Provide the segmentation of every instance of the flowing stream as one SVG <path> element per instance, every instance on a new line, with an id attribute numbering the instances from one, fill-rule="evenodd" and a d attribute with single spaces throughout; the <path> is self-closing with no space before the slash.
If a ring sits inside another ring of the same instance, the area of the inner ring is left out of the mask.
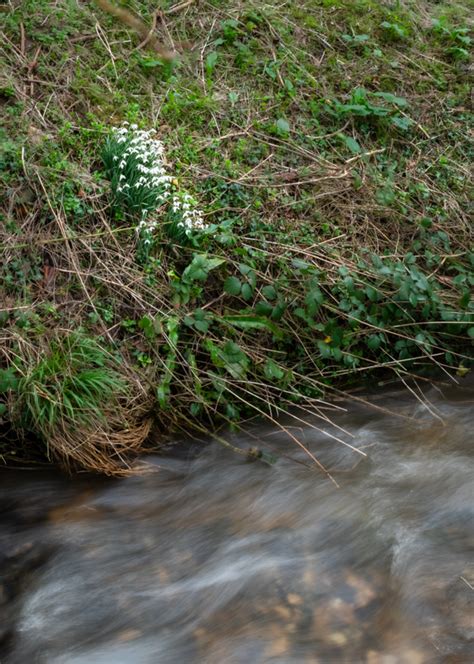
<path id="1" fill-rule="evenodd" d="M 273 462 L 249 461 L 219 444 L 179 446 L 167 455 L 149 458 L 157 472 L 120 480 L 62 476 L 59 472 L 0 470 L 0 663 L 5 664 L 221 664 L 274 663 L 461 664 L 474 662 L 474 458 L 473 453 L 474 383 L 460 380 L 461 386 L 423 387 L 423 403 L 405 388 L 371 395 L 376 408 L 359 403 L 339 403 L 331 415 L 336 427 L 313 420 L 318 429 L 287 418 L 283 423 L 287 431 L 261 424 L 227 438 L 235 447 L 265 447 Z M 330 471 L 334 482 L 305 464 L 309 459 L 288 434 L 296 436 Z M 327 435 L 334 435 L 365 453 L 366 457 Z"/>

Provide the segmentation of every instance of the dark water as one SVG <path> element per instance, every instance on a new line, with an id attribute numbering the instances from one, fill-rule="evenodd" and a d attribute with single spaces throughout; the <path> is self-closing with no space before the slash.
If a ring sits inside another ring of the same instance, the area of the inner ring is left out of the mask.
<path id="1" fill-rule="evenodd" d="M 324 429 L 363 451 L 366 457 L 311 427 L 287 421 L 288 431 L 302 441 L 329 469 L 339 488 L 323 475 L 289 459 L 308 460 L 283 431 L 262 426 L 230 438 L 239 447 L 270 445 L 276 463 L 249 462 L 214 443 L 195 457 L 153 458 L 157 473 L 118 481 L 61 478 L 57 473 L 1 471 L 0 478 L 0 661 L 6 664 L 41 663 L 48 664 L 309 663 L 426 664 L 474 662 L 474 459 L 473 454 L 474 390 L 471 386 L 424 389 L 425 406 L 406 390 L 379 395 L 374 404 L 390 413 L 355 404 L 333 416 L 339 428 Z"/>

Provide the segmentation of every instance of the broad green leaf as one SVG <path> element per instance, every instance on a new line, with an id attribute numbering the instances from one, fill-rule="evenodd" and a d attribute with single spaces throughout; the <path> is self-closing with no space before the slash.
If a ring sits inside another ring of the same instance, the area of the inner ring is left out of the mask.
<path id="1" fill-rule="evenodd" d="M 339 106 L 339 110 L 344 114 L 352 114 L 360 116 L 368 116 L 371 112 L 367 106 L 368 105 L 356 104 L 343 104 Z"/>
<path id="2" fill-rule="evenodd" d="M 358 142 L 352 137 L 345 134 L 340 134 L 339 136 L 348 149 L 354 154 L 357 154 L 361 152 L 361 148 Z"/>
<path id="3" fill-rule="evenodd" d="M 19 380 L 13 368 L 11 367 L 7 369 L 0 370 L 0 393 L 4 393 L 11 389 L 11 390 L 15 390 L 17 388 Z"/>
<path id="4" fill-rule="evenodd" d="M 388 102 L 400 107 L 404 107 L 408 105 L 407 101 L 404 97 L 400 97 L 393 94 L 389 92 L 375 92 L 372 96 L 383 99 Z"/>
<path id="5" fill-rule="evenodd" d="M 328 344 L 323 341 L 318 341 L 317 343 L 321 356 L 325 359 L 332 357 L 331 356 L 331 348 Z"/>
<path id="6" fill-rule="evenodd" d="M 277 295 L 277 293 L 273 285 L 267 285 L 262 288 L 262 293 L 265 297 L 266 299 L 270 300 L 270 301 L 275 299 Z"/>
<path id="7" fill-rule="evenodd" d="M 289 134 L 290 130 L 290 126 L 288 122 L 288 121 L 283 118 L 279 118 L 276 123 L 275 128 L 276 126 L 276 133 L 280 136 L 286 136 Z"/>
<path id="8" fill-rule="evenodd" d="M 266 316 L 270 316 L 273 310 L 273 306 L 268 302 L 264 301 L 260 301 L 258 302 L 257 302 L 254 308 L 256 313 L 260 315 Z"/>
<path id="9" fill-rule="evenodd" d="M 286 310 L 286 304 L 283 302 L 278 302 L 273 309 L 271 316 L 272 320 L 277 321 L 279 321 L 282 317 Z"/>
<path id="10" fill-rule="evenodd" d="M 281 380 L 285 375 L 285 371 L 280 368 L 273 360 L 269 358 L 266 362 L 264 366 L 264 373 L 267 379 L 272 380 L 276 379 L 277 380 Z"/>
<path id="11" fill-rule="evenodd" d="M 228 316 L 223 316 L 222 320 L 236 327 L 249 330 L 254 329 L 267 330 L 271 332 L 276 336 L 281 337 L 283 332 L 273 323 L 266 318 L 249 315 L 230 315 Z"/>
<path id="12" fill-rule="evenodd" d="M 241 291 L 242 285 L 241 281 L 237 277 L 233 276 L 226 277 L 224 284 L 224 292 L 230 295 L 235 296 L 239 295 Z"/>
<path id="13" fill-rule="evenodd" d="M 314 288 L 308 292 L 305 298 L 305 302 L 309 316 L 314 316 L 317 312 L 324 301 L 324 296 L 322 292 L 319 288 Z"/>
<path id="14" fill-rule="evenodd" d="M 397 116 L 392 117 L 390 121 L 394 126 L 403 131 L 407 131 L 414 123 L 414 122 L 411 118 L 405 117 L 399 115 L 395 115 Z"/>
<path id="15" fill-rule="evenodd" d="M 244 263 L 240 263 L 238 266 L 239 270 L 243 275 L 247 275 L 251 272 L 252 272 L 254 268 Z"/>
<path id="16" fill-rule="evenodd" d="M 221 348 L 208 339 L 206 345 L 211 357 L 212 362 L 215 366 L 224 368 L 235 378 L 241 378 L 245 376 L 249 363 L 248 357 L 245 354 L 235 342 L 229 341 Z"/>
<path id="17" fill-rule="evenodd" d="M 208 331 L 209 327 L 209 322 L 205 320 L 195 320 L 194 325 L 195 329 L 201 332 L 205 333 Z"/>
<path id="18" fill-rule="evenodd" d="M 380 335 L 374 334 L 375 335 L 370 335 L 367 340 L 367 347 L 372 350 L 377 350 L 380 346 L 382 342 Z"/>
<path id="19" fill-rule="evenodd" d="M 216 63 L 218 59 L 218 54 L 216 51 L 212 51 L 207 55 L 206 60 L 206 70 L 208 74 L 210 74 L 214 68 Z"/>
<path id="20" fill-rule="evenodd" d="M 188 282 L 199 281 L 205 281 L 207 278 L 210 271 L 218 267 L 224 263 L 226 259 L 216 258 L 208 258 L 207 254 L 195 254 L 192 261 L 185 269 L 182 276 L 183 280 Z"/>
<path id="21" fill-rule="evenodd" d="M 244 283 L 242 287 L 242 297 L 247 301 L 251 299 L 253 295 L 253 290 L 249 283 Z"/>

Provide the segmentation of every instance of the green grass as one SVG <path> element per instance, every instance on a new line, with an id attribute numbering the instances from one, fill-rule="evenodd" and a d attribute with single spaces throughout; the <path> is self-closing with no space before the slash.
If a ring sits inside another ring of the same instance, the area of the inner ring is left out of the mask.
<path id="1" fill-rule="evenodd" d="M 105 422 L 104 406 L 116 402 L 117 398 L 124 393 L 126 384 L 117 370 L 113 368 L 113 362 L 107 352 L 91 339 L 71 334 L 58 341 L 52 341 L 49 346 L 34 363 L 27 365 L 15 388 L 17 397 L 15 405 L 16 414 L 21 426 L 35 433 L 47 443 L 49 438 L 59 429 L 69 431 L 86 427 L 97 422 Z"/>
<path id="2" fill-rule="evenodd" d="M 93 4 L 68 1 L 27 0 L 2 13 L 0 183 L 5 193 L 0 227 L 3 358 L 0 370 L 9 372 L 30 352 L 47 346 L 49 337 L 66 338 L 73 329 L 120 357 L 122 367 L 135 376 L 136 400 L 148 404 L 162 428 L 206 427 L 218 421 L 237 423 L 254 414 L 276 414 L 298 403 L 314 413 L 321 398 L 347 385 L 389 373 L 404 378 L 422 374 L 463 375 L 472 364 L 474 264 L 468 169 L 472 156 L 469 72 L 471 38 L 470 3 L 356 0 L 308 0 L 282 3 L 228 2 L 191 3 L 178 11 L 167 1 L 155 32 L 161 41 L 180 50 L 180 57 L 170 64 L 139 44 L 140 38 Z M 137 214 L 126 197 L 118 201 L 101 158 L 112 128 L 126 121 L 156 131 L 166 149 L 167 171 L 177 176 L 173 187 L 188 192 L 202 209 L 207 228 L 182 243 L 168 233 L 165 215 L 146 246 L 136 234 Z M 155 2 L 125 3 L 151 26 Z M 4 388 L 4 418 L 8 420 L 16 399 L 10 383 Z M 59 392 L 49 401 L 51 412 L 64 412 Z M 81 417 L 80 403 L 74 405 L 67 418 Z"/>

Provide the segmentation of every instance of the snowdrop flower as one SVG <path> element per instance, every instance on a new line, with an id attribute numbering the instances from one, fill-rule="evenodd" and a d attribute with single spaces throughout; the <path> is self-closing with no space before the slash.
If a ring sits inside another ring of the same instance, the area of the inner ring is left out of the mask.
<path id="1" fill-rule="evenodd" d="M 167 209 L 175 216 L 174 223 L 188 235 L 206 228 L 202 213 L 197 206 L 197 202 L 187 191 L 179 191 L 177 182 L 173 175 L 168 174 L 164 147 L 161 141 L 155 137 L 156 129 L 139 130 L 137 125 L 124 122 L 121 127 L 112 128 L 113 141 L 118 146 L 112 160 L 114 168 L 118 168 L 118 181 L 115 191 L 121 195 L 122 201 L 132 210 L 140 213 L 140 220 L 136 229 L 148 245 L 151 237 L 159 225 L 160 213 L 166 213 Z"/>

